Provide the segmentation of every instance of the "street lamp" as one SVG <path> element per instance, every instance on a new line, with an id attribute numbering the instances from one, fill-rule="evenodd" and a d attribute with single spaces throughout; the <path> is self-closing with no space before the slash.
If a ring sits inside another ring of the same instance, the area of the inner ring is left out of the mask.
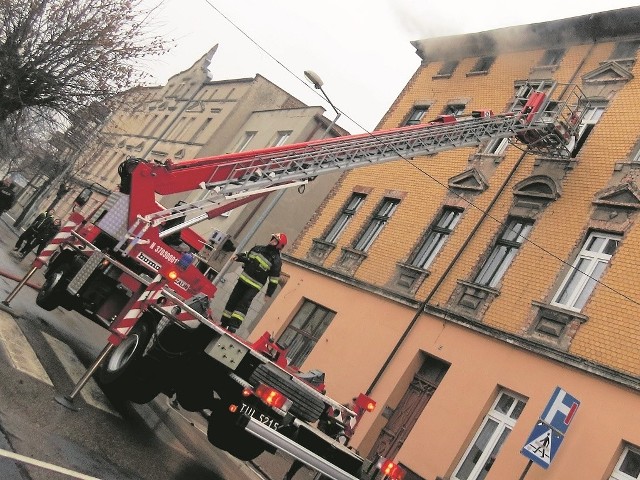
<path id="1" fill-rule="evenodd" d="M 309 69 L 303 72 L 309 81 L 310 80 L 314 87 L 321 92 L 323 96 L 331 106 L 336 113 L 336 116 L 327 128 L 321 138 L 325 138 L 329 133 L 340 117 L 341 113 L 335 106 L 331 101 L 326 93 L 322 88 L 323 82 L 319 75 Z"/>

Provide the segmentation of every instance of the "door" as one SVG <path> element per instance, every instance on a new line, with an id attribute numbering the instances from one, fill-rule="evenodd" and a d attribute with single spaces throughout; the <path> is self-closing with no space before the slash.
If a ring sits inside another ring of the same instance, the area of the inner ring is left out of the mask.
<path id="1" fill-rule="evenodd" d="M 398 405 L 389 419 L 387 424 L 382 430 L 369 455 L 369 459 L 386 458 L 393 459 L 402 446 L 425 407 L 431 398 L 450 365 L 432 357 L 427 357 L 420 369 L 413 378 Z"/>

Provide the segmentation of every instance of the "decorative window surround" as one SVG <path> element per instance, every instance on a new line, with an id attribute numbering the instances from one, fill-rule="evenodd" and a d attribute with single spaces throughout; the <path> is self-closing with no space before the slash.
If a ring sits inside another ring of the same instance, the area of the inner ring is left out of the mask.
<path id="1" fill-rule="evenodd" d="M 419 287 L 430 274 L 429 270 L 422 269 L 406 263 L 397 263 L 398 270 L 393 287 L 411 294 L 415 294 Z"/>
<path id="2" fill-rule="evenodd" d="M 307 255 L 307 259 L 313 263 L 322 264 L 331 253 L 335 249 L 336 245 L 318 238 L 314 238 L 312 241 L 312 246 Z"/>
<path id="3" fill-rule="evenodd" d="M 341 256 L 334 266 L 335 269 L 347 275 L 353 275 L 361 264 L 368 256 L 366 252 L 347 247 L 343 247 Z"/>
<path id="4" fill-rule="evenodd" d="M 499 295 L 499 290 L 463 280 L 458 280 L 459 298 L 456 303 L 458 307 L 461 307 L 467 311 L 474 314 L 474 317 L 479 318 L 479 314 L 481 309 L 484 305 L 488 305 L 491 301 Z"/>
<path id="5" fill-rule="evenodd" d="M 537 311 L 533 322 L 527 333 L 533 339 L 560 349 L 566 351 L 569 349 L 571 342 L 580 326 L 588 320 L 587 316 L 580 313 L 555 306 L 535 301 L 531 301 L 533 306 Z"/>

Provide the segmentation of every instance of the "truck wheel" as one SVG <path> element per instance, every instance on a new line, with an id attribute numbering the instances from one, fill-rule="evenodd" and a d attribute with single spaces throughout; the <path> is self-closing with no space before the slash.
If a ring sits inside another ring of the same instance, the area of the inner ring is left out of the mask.
<path id="1" fill-rule="evenodd" d="M 36 298 L 36 304 L 43 309 L 50 312 L 62 304 L 61 300 L 67 295 L 65 288 L 66 288 L 66 282 L 65 275 L 69 268 L 68 264 L 61 264 L 54 269 L 47 277 L 42 287 L 39 291 Z"/>
<path id="2" fill-rule="evenodd" d="M 149 371 L 145 372 L 142 355 L 151 338 L 152 332 L 150 322 L 141 319 L 128 335 L 119 345 L 115 347 L 100 368 L 98 380 L 105 393 L 120 400 L 129 400 L 135 403 L 147 403 L 157 396 L 161 390 L 159 382 L 155 380 Z"/>
<path id="3" fill-rule="evenodd" d="M 266 447 L 263 442 L 236 425 L 234 416 L 227 412 L 225 407 L 220 400 L 216 400 L 215 405 L 209 418 L 207 433 L 207 437 L 210 443 L 220 449 L 226 451 L 240 460 L 245 461 L 253 460 L 265 451 Z"/>

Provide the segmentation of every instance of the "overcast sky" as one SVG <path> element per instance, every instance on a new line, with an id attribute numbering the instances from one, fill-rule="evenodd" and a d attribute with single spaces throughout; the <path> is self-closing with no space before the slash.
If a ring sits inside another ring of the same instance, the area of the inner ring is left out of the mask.
<path id="1" fill-rule="evenodd" d="M 325 0 L 144 0 L 147 5 L 159 5 L 153 25 L 153 30 L 175 40 L 169 53 L 146 64 L 145 68 L 153 75 L 152 84 L 162 85 L 173 75 L 186 69 L 217 43 L 219 47 L 211 65 L 211 73 L 214 80 L 252 77 L 259 73 L 307 104 L 325 106 L 327 118 L 336 117 L 331 107 L 305 79 L 303 71 L 315 71 L 325 83 L 323 89 L 343 115 L 337 123 L 352 133 L 373 130 L 419 65 L 419 58 L 410 42 L 424 38 L 483 31 L 508 26 L 532 23 L 639 5 L 640 1 L 608 0 L 538 0 L 531 2 L 509 2 L 505 0 Z"/>

